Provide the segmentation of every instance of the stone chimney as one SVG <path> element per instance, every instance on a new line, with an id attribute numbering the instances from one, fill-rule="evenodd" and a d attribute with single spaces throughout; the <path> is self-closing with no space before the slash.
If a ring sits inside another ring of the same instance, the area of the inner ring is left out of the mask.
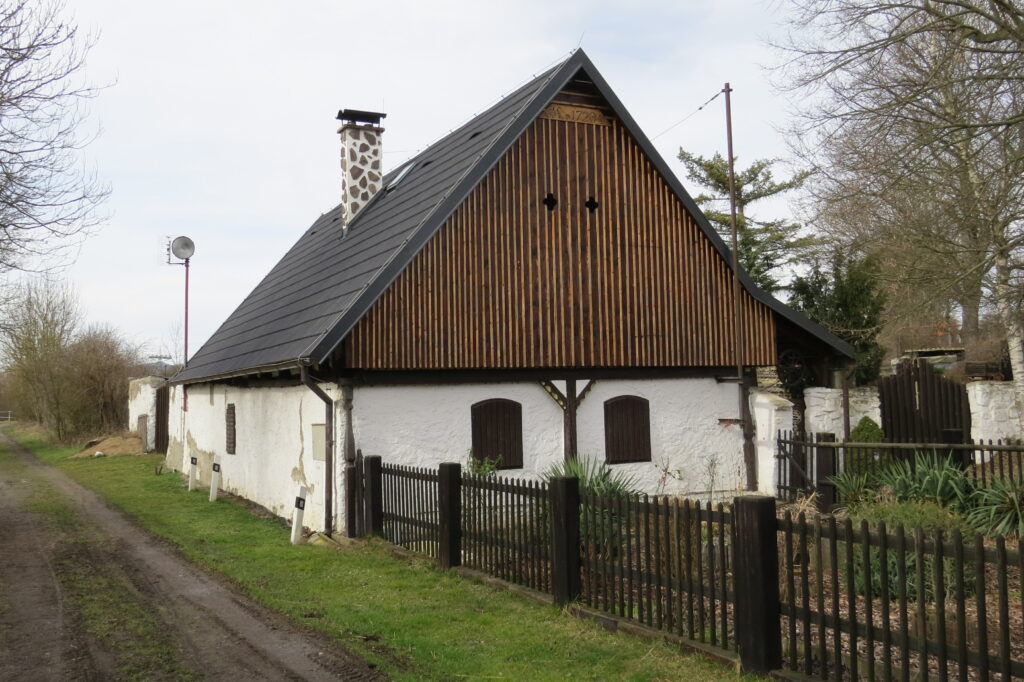
<path id="1" fill-rule="evenodd" d="M 341 138 L 342 197 L 342 217 L 345 230 L 356 215 L 381 188 L 382 182 L 381 158 L 382 152 L 381 135 L 384 131 L 379 123 L 387 114 L 349 109 L 340 110 L 336 119 L 343 121 L 339 131 Z"/>

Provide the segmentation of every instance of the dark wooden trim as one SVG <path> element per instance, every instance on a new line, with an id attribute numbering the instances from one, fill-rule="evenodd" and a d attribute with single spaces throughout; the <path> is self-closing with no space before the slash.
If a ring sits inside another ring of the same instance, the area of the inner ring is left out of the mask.
<path id="1" fill-rule="evenodd" d="M 545 380 L 581 379 L 588 380 L 702 378 L 718 378 L 734 369 L 724 366 L 717 367 L 671 368 L 649 367 L 625 368 L 559 369 L 483 370 L 401 370 L 349 371 L 341 375 L 357 386 L 463 384 L 468 383 L 516 383 L 523 382 L 538 383 Z"/>

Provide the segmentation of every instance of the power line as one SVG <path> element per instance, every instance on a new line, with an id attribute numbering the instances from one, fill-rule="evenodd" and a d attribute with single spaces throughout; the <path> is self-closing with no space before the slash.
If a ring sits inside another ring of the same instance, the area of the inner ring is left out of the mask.
<path id="1" fill-rule="evenodd" d="M 722 90 L 721 89 L 696 109 L 685 117 L 667 128 L 657 135 L 650 139 L 653 141 L 657 139 L 663 135 L 677 127 L 695 115 L 722 94 Z"/>

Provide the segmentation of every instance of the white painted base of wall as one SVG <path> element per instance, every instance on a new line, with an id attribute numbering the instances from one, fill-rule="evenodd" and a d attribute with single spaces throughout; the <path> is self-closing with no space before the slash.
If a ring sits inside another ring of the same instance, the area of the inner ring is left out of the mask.
<path id="1" fill-rule="evenodd" d="M 167 465 L 178 471 L 187 471 L 191 455 L 196 457 L 200 491 L 208 487 L 215 457 L 221 462 L 219 489 L 253 501 L 281 518 L 290 518 L 300 486 L 305 486 L 308 491 L 304 522 L 311 529 L 323 531 L 325 517 L 323 501 L 325 462 L 313 457 L 313 426 L 325 422 L 325 404 L 306 387 L 243 388 L 221 384 L 195 384 L 188 387 L 188 410 L 183 411 L 183 386 L 171 386 Z M 236 425 L 236 454 L 226 453 L 226 405 L 235 403 Z M 335 483 L 335 518 L 341 523 L 344 516 L 336 510 L 341 501 L 339 474 Z M 341 393 L 336 386 L 321 383 L 321 388 L 334 398 L 337 407 Z M 340 422 L 336 409 L 335 422 Z"/>
<path id="2" fill-rule="evenodd" d="M 740 426 L 730 422 L 738 418 L 738 386 L 710 378 L 597 380 L 577 411 L 578 450 L 581 456 L 605 461 L 604 401 L 617 396 L 632 395 L 648 399 L 650 410 L 652 462 L 617 464 L 612 467 L 636 478 L 638 489 L 651 494 L 686 494 L 705 497 L 712 491 L 723 495 L 743 486 L 742 441 Z M 470 412 L 473 403 L 494 398 L 512 399 L 522 405 L 524 468 L 498 472 L 503 477 L 536 479 L 563 458 L 563 411 L 537 382 L 419 386 L 359 386 L 354 393 L 354 426 L 357 445 L 365 455 L 379 455 L 387 462 L 410 466 L 433 467 L 443 462 L 458 462 L 468 467 L 472 440 Z M 577 380 L 577 390 L 582 391 L 587 380 Z M 564 392 L 565 382 L 554 382 Z"/>
<path id="3" fill-rule="evenodd" d="M 168 467 L 187 472 L 190 457 L 196 456 L 200 490 L 208 486 L 214 459 L 221 461 L 220 489 L 254 501 L 282 518 L 290 517 L 300 485 L 308 489 L 304 523 L 313 530 L 324 530 L 323 496 L 325 465 L 313 450 L 314 434 L 325 418 L 324 404 L 305 387 L 244 388 L 219 384 L 196 384 L 188 387 L 188 411 L 183 410 L 183 387 L 171 388 Z M 702 499 L 729 497 L 743 486 L 742 439 L 738 418 L 738 388 L 735 384 L 693 379 L 598 380 L 577 410 L 579 455 L 605 461 L 604 401 L 617 396 L 634 395 L 648 399 L 650 408 L 652 462 L 615 464 L 614 468 L 635 478 L 638 489 L 651 494 L 679 494 Z M 492 398 L 512 399 L 522 404 L 524 468 L 499 472 L 503 477 L 536 479 L 563 457 L 563 411 L 537 382 L 514 382 L 418 386 L 361 386 L 353 391 L 353 422 L 356 444 L 365 456 L 379 455 L 388 463 L 432 468 L 443 462 L 458 462 L 468 467 L 471 445 L 471 405 Z M 345 426 L 338 386 L 321 385 L 335 400 L 335 453 L 340 462 Z M 342 466 L 336 467 L 334 528 L 344 528 Z M 236 454 L 226 454 L 226 405 L 236 405 Z M 579 391 L 587 381 L 577 381 Z"/>

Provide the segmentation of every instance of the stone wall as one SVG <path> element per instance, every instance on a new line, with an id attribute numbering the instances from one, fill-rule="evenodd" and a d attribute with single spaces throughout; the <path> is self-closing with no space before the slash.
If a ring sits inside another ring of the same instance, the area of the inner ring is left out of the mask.
<path id="1" fill-rule="evenodd" d="M 840 441 L 844 435 L 842 389 L 813 387 L 805 390 L 804 395 L 806 408 L 805 417 L 805 428 L 809 433 L 833 433 Z M 881 425 L 880 402 L 877 389 L 873 387 L 857 387 L 850 389 L 850 429 L 854 428 L 865 415 Z"/>
<path id="2" fill-rule="evenodd" d="M 972 423 L 970 438 L 974 440 L 1019 439 L 1023 437 L 1017 410 L 1015 406 L 1012 383 L 1008 382 L 986 381 L 975 381 L 966 384 L 971 413 Z M 806 413 L 805 417 L 807 431 L 814 433 L 831 432 L 841 439 L 843 434 L 842 389 L 810 388 L 805 390 Z M 881 426 L 880 405 L 877 388 L 872 387 L 859 387 L 850 390 L 851 430 L 863 416 L 869 416 Z"/>
<path id="3" fill-rule="evenodd" d="M 970 406 L 972 423 L 971 438 L 975 440 L 995 440 L 1018 439 L 1022 438 L 1019 414 L 1015 404 L 1013 386 L 1011 382 L 984 381 L 975 381 L 967 384 L 967 390 Z"/>

